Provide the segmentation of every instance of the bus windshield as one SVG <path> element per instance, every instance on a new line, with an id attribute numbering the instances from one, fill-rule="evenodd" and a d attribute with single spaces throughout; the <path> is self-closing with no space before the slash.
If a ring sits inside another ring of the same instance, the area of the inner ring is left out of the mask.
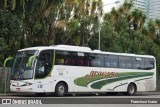
<path id="1" fill-rule="evenodd" d="M 34 66 L 35 62 L 34 64 L 37 55 L 38 53 L 39 52 L 35 50 L 32 50 L 28 51 L 22 51 L 18 52 L 14 60 L 14 63 L 12 68 L 12 72 L 11 79 L 14 80 L 19 80 L 32 79 L 33 77 L 33 70 Z"/>

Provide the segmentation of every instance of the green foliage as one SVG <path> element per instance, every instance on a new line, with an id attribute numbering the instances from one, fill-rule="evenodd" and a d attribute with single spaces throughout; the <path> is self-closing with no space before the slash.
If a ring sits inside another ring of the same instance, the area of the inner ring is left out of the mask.
<path id="1" fill-rule="evenodd" d="M 0 63 L 1 67 L 3 65 L 4 57 L 4 52 L 5 54 L 6 48 L 7 48 L 3 38 L 0 38 L 0 61 L 1 59 Z"/>
<path id="2" fill-rule="evenodd" d="M 16 54 L 14 53 L 16 53 L 19 48 L 20 50 L 20 45 L 19 41 L 21 37 L 20 38 L 21 33 L 20 28 L 19 20 L 16 15 L 12 14 L 8 11 L 4 11 L 6 10 L 0 12 L 0 61 L 1 59 L 0 64 L 1 67 L 3 64 L 3 60 L 4 62 L 5 58 L 11 55 L 12 56 Z"/>
<path id="3" fill-rule="evenodd" d="M 117 11 L 114 7 L 111 12 L 104 15 L 104 20 L 101 27 L 101 50 L 106 51 L 116 52 L 129 53 L 141 54 L 144 55 L 144 54 L 151 55 L 155 56 L 157 61 L 157 72 L 158 70 L 159 72 L 160 68 L 158 67 L 160 63 L 160 55 L 158 54 L 160 51 L 160 20 L 158 19 L 154 20 L 150 20 L 150 21 L 145 23 L 146 18 L 145 13 L 144 14 L 141 10 L 137 9 L 131 11 L 132 3 L 126 1 Z M 94 49 L 97 49 L 98 47 L 97 42 L 98 44 L 98 36 L 96 37 L 94 37 L 89 44 L 90 47 Z M 160 75 L 158 71 L 158 75 Z"/>

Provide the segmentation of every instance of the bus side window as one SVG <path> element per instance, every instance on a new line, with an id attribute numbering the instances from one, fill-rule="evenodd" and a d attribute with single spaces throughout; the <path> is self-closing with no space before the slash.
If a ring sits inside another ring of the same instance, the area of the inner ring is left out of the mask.
<path id="1" fill-rule="evenodd" d="M 84 53 L 84 66 L 89 66 L 89 57 L 88 53 Z"/>
<path id="2" fill-rule="evenodd" d="M 79 58 L 76 58 L 75 61 L 75 65 L 78 66 L 83 66 L 84 64 L 83 59 Z"/>
<path id="3" fill-rule="evenodd" d="M 117 68 L 118 66 L 118 56 L 114 55 L 105 55 L 104 57 L 104 61 L 105 65 L 104 63 L 105 67 L 110 68 Z"/>
<path id="4" fill-rule="evenodd" d="M 147 70 L 154 69 L 154 59 L 149 58 L 145 58 L 145 69 Z"/>
<path id="5" fill-rule="evenodd" d="M 119 56 L 119 68 L 123 68 L 130 69 L 132 68 L 132 62 L 131 57 L 125 56 Z"/>
<path id="6" fill-rule="evenodd" d="M 103 55 L 99 54 L 89 54 L 89 56 L 90 66 L 97 67 L 104 67 L 104 59 Z"/>
<path id="7" fill-rule="evenodd" d="M 57 49 L 56 53 L 55 58 L 56 56 L 55 61 L 55 65 L 66 65 L 67 61 L 67 52 L 65 51 L 58 51 Z"/>
<path id="8" fill-rule="evenodd" d="M 67 54 L 65 58 L 65 65 L 74 65 L 74 60 L 75 52 L 70 52 L 68 51 L 66 52 Z"/>
<path id="9" fill-rule="evenodd" d="M 84 61 L 83 63 L 84 57 L 84 53 L 77 52 L 77 56 L 76 54 L 75 58 L 74 62 L 75 61 L 74 65 L 75 63 L 75 66 L 83 66 Z"/>
<path id="10" fill-rule="evenodd" d="M 93 57 L 89 54 L 88 62 L 90 67 L 93 67 L 92 58 Z"/>
<path id="11" fill-rule="evenodd" d="M 88 59 L 88 54 L 81 52 L 77 52 L 77 55 L 75 57 L 75 66 L 88 66 L 88 62 L 89 64 Z"/>
<path id="12" fill-rule="evenodd" d="M 73 61 L 75 60 L 71 59 L 69 59 L 69 58 L 65 60 L 65 65 L 73 65 L 75 63 Z"/>
<path id="13" fill-rule="evenodd" d="M 144 58 L 137 57 L 133 57 L 135 58 L 132 58 L 133 68 L 134 69 L 144 69 Z"/>

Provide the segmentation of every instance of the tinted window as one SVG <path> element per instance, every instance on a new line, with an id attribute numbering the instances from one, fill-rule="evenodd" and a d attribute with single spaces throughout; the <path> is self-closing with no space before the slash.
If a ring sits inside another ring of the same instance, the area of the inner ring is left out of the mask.
<path id="1" fill-rule="evenodd" d="M 133 68 L 136 69 L 144 69 L 144 58 L 136 57 L 134 58 L 132 58 Z"/>
<path id="2" fill-rule="evenodd" d="M 80 52 L 76 52 L 62 51 L 56 51 L 56 56 L 55 65 L 66 65 L 81 66 L 88 66 L 89 65 L 88 54 L 86 53 Z"/>
<path id="3" fill-rule="evenodd" d="M 43 78 L 47 76 L 50 72 L 52 67 L 53 59 L 53 50 L 48 50 L 40 52 L 39 57 L 37 60 L 37 62 L 35 74 L 35 78 Z"/>
<path id="4" fill-rule="evenodd" d="M 73 52 L 63 51 L 56 51 L 56 56 L 55 65 L 74 65 L 74 56 L 77 55 Z"/>
<path id="5" fill-rule="evenodd" d="M 61 51 L 56 51 L 56 53 L 55 58 L 56 56 L 55 61 L 55 65 L 64 65 L 65 64 L 65 60 L 67 56 L 67 52 Z"/>
<path id="6" fill-rule="evenodd" d="M 105 67 L 112 68 L 117 68 L 118 66 L 118 56 L 112 55 L 105 55 L 105 59 L 104 57 L 105 61 L 104 60 L 105 64 Z"/>
<path id="7" fill-rule="evenodd" d="M 75 55 L 74 65 L 77 66 L 88 66 L 89 65 L 88 54 L 81 52 L 77 52 L 76 57 Z"/>
<path id="8" fill-rule="evenodd" d="M 132 67 L 132 62 L 131 57 L 120 56 L 119 59 L 119 66 L 120 68 L 124 68 L 131 69 Z"/>
<path id="9" fill-rule="evenodd" d="M 153 69 L 154 67 L 154 59 L 150 58 L 133 57 L 125 56 L 109 55 L 105 55 L 94 53 L 90 53 L 90 54 L 82 52 L 78 52 L 64 51 L 56 51 L 55 65 L 65 65 L 78 66 L 82 66 L 99 67 L 116 68 L 136 69 L 147 69 L 145 70 Z M 51 59 L 53 59 L 52 57 Z"/>
<path id="10" fill-rule="evenodd" d="M 76 53 L 74 52 L 67 52 L 67 54 L 65 58 L 65 65 L 74 65 L 74 58 L 76 55 Z"/>
<path id="11" fill-rule="evenodd" d="M 154 59 L 148 58 L 146 58 L 145 61 L 145 69 L 148 70 L 150 69 L 154 69 Z"/>
<path id="12" fill-rule="evenodd" d="M 104 65 L 104 60 L 103 55 L 99 54 L 89 54 L 89 62 L 90 66 L 95 67 L 103 67 Z"/>

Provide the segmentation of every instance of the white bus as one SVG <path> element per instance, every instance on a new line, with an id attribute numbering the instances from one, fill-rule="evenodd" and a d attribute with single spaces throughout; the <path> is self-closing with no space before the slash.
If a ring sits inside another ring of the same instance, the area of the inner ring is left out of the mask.
<path id="1" fill-rule="evenodd" d="M 35 47 L 23 49 L 18 51 L 17 55 L 15 56 L 13 65 L 12 70 L 10 89 L 13 92 L 24 92 L 40 94 L 45 93 L 55 93 L 56 96 L 63 96 L 68 93 L 85 93 L 120 92 L 124 92 L 129 95 L 133 95 L 137 92 L 144 91 L 152 91 L 156 90 L 156 61 L 154 57 L 149 55 L 140 55 L 121 53 L 105 52 L 96 50 L 92 50 L 88 47 L 84 47 L 64 45 L 54 45 L 56 46 L 40 47 Z"/>

